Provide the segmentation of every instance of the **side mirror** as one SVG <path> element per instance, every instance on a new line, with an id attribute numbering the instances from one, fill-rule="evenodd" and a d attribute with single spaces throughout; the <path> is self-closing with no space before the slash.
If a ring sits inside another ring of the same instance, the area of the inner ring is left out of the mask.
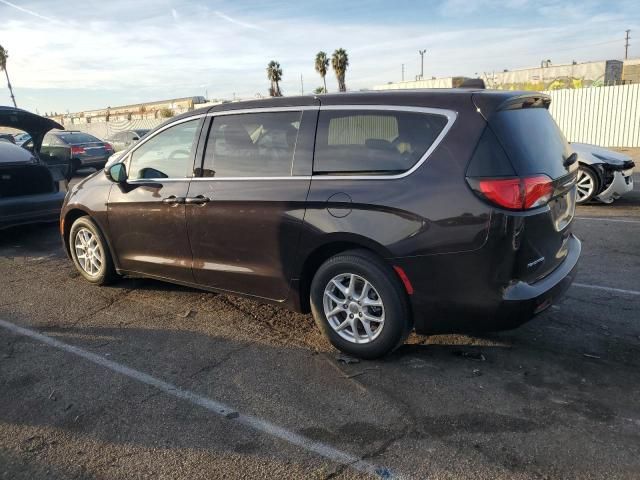
<path id="1" fill-rule="evenodd" d="M 122 163 L 115 163 L 108 168 L 105 172 L 108 178 L 117 183 L 122 183 L 126 182 L 127 178 L 126 166 Z"/>

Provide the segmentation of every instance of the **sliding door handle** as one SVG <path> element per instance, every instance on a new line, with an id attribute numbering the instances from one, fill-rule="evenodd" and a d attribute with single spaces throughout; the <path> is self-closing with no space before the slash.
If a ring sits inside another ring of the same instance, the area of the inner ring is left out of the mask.
<path id="1" fill-rule="evenodd" d="M 176 204 L 181 204 L 185 203 L 185 198 L 183 197 L 177 197 L 174 195 L 172 195 L 163 199 L 162 198 L 162 203 L 175 205 Z"/>
<path id="2" fill-rule="evenodd" d="M 202 195 L 199 195 L 195 197 L 189 197 L 185 198 L 185 204 L 203 205 L 209 202 L 210 202 L 210 198 L 206 197 Z"/>

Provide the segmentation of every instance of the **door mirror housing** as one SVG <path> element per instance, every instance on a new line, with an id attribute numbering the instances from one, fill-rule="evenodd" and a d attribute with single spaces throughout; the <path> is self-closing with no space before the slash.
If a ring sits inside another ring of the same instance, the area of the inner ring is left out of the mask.
<path id="1" fill-rule="evenodd" d="M 122 163 L 115 163 L 108 168 L 105 172 L 108 178 L 117 183 L 126 183 L 127 177 L 126 166 Z"/>

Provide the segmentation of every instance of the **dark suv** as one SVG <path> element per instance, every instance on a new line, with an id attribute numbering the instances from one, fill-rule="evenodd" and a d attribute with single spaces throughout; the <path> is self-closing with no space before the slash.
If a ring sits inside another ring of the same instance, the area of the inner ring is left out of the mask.
<path id="1" fill-rule="evenodd" d="M 182 115 L 157 128 L 121 156 L 116 164 L 80 182 L 66 198 L 60 222 L 66 249 L 82 276 L 101 285 L 120 275 L 149 277 L 210 290 L 250 296 L 313 314 L 318 325 L 336 348 L 367 359 L 383 355 L 401 344 L 412 329 L 420 333 L 480 331 L 514 328 L 550 306 L 571 284 L 582 246 L 571 230 L 575 207 L 576 158 L 548 112 L 549 98 L 539 93 L 458 89 L 344 94 L 275 99 L 227 104 Z"/>

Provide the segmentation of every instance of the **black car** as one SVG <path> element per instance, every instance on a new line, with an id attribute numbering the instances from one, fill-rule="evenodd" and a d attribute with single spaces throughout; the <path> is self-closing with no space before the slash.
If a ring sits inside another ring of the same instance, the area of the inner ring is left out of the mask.
<path id="1" fill-rule="evenodd" d="M 58 123 L 23 110 L 10 107 L 0 107 L 0 126 L 10 127 L 24 131 L 31 135 L 32 141 L 30 149 L 24 148 L 8 142 L 0 142 L 0 229 L 27 223 L 56 221 L 59 217 L 61 208 L 66 191 L 66 182 L 64 173 L 68 170 L 69 166 L 63 162 L 49 165 L 42 162 L 39 157 L 39 147 L 46 132 L 53 128 L 63 128 Z"/>
<path id="2" fill-rule="evenodd" d="M 115 152 L 124 150 L 128 148 L 138 141 L 151 130 L 147 129 L 136 129 L 134 130 L 127 130 L 116 133 L 110 137 L 107 141 L 112 145 Z"/>
<path id="3" fill-rule="evenodd" d="M 105 171 L 77 184 L 67 197 L 60 220 L 66 249 L 81 274 L 92 283 L 105 284 L 117 275 L 144 276 L 211 290 L 239 294 L 313 313 L 317 324 L 336 348 L 360 357 L 374 358 L 397 348 L 413 328 L 420 333 L 470 332 L 514 328 L 547 308 L 563 294 L 574 278 L 582 244 L 571 232 L 576 202 L 577 159 L 547 110 L 551 99 L 540 93 L 459 89 L 361 93 L 284 98 L 228 104 L 192 112 L 171 119 L 121 155 Z"/>
<path id="4" fill-rule="evenodd" d="M 94 136 L 87 133 L 76 131 L 59 131 L 50 131 L 45 137 L 40 151 L 42 160 L 48 163 L 70 162 L 71 166 L 71 174 L 84 167 L 93 167 L 97 170 L 103 168 L 109 158 L 114 152 L 113 148 L 110 144 L 99 139 Z"/>

